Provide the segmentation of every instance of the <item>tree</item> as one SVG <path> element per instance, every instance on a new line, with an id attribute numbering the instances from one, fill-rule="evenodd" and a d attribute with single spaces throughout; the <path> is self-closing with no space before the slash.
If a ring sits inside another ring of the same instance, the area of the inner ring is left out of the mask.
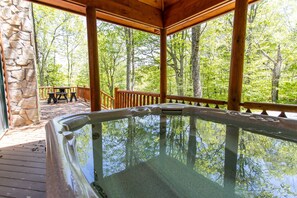
<path id="1" fill-rule="evenodd" d="M 126 52 L 126 89 L 129 90 L 133 90 L 135 78 L 135 74 L 134 49 L 134 31 L 130 28 L 126 28 L 128 27 L 124 28 L 125 34 Z"/>
<path id="2" fill-rule="evenodd" d="M 37 59 L 37 63 L 39 78 L 39 84 L 44 87 L 44 81 L 45 77 L 44 74 L 47 67 L 49 63 L 49 59 L 52 59 L 51 54 L 55 48 L 54 43 L 57 38 L 61 36 L 60 30 L 65 23 L 70 19 L 69 15 L 65 15 L 58 18 L 57 15 L 57 10 L 37 5 L 34 5 L 34 17 L 37 47 L 38 54 Z"/>
<path id="3" fill-rule="evenodd" d="M 192 27 L 192 42 L 191 61 L 192 71 L 193 91 L 193 96 L 196 97 L 202 97 L 202 91 L 200 75 L 200 42 L 201 36 L 206 27 L 206 22 L 204 26 L 205 27 L 201 27 L 201 24 L 195 25 L 197 26 Z"/>
<path id="4" fill-rule="evenodd" d="M 118 73 L 121 68 L 120 68 L 123 63 L 124 57 L 123 50 L 124 44 L 121 39 L 120 34 L 119 32 L 123 31 L 124 28 L 115 25 L 104 23 L 100 23 L 99 28 L 99 44 L 100 54 L 99 59 L 100 57 L 101 73 L 101 79 L 103 90 L 107 86 L 108 91 L 111 96 L 113 96 L 114 88 L 115 87 L 116 73 Z"/>
<path id="5" fill-rule="evenodd" d="M 177 94 L 183 97 L 184 93 L 184 74 L 186 62 L 187 42 L 186 37 L 187 39 L 187 31 L 183 31 L 175 34 L 169 37 L 169 39 L 167 51 L 169 55 L 169 59 L 168 66 L 169 66 L 174 70 L 175 74 L 175 79 L 177 90 Z"/>

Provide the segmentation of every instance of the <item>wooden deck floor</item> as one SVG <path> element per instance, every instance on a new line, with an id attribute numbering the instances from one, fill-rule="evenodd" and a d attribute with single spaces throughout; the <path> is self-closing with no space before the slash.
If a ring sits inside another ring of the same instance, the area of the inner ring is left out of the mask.
<path id="1" fill-rule="evenodd" d="M 0 141 L 0 197 L 23 197 L 27 198 L 32 197 L 45 197 L 46 189 L 46 177 L 45 179 L 46 170 L 45 161 L 46 163 L 45 148 L 45 133 L 44 126 L 47 122 L 49 120 L 56 116 L 64 114 L 70 114 L 89 111 L 89 107 L 82 103 L 78 102 L 74 103 L 54 104 L 49 105 L 42 101 L 41 103 L 41 122 L 37 125 L 32 125 L 25 127 L 10 129 L 3 137 Z"/>

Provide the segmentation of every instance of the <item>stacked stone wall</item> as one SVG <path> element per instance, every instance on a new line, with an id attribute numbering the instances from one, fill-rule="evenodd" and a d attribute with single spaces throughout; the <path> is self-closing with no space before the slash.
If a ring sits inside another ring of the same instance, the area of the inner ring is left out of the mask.
<path id="1" fill-rule="evenodd" d="M 11 117 L 11 126 L 21 126 L 35 123 L 39 121 L 37 85 L 35 65 L 34 36 L 32 15 L 31 8 L 32 10 L 31 3 L 23 0 L 0 0 L 0 24 L 4 48 L 5 60 L 7 68 L 8 85 L 10 101 Z"/>

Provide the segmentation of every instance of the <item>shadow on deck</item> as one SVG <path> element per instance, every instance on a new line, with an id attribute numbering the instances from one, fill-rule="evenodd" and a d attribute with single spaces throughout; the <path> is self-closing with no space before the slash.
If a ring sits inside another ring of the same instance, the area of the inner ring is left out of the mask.
<path id="1" fill-rule="evenodd" d="M 67 103 L 49 104 L 45 101 L 40 101 L 41 117 L 40 123 L 33 125 L 11 129 L 4 135 L 0 141 L 0 197 L 45 197 L 46 187 L 46 183 L 45 178 L 46 170 L 45 161 L 46 163 L 45 144 L 45 132 L 44 127 L 47 122 L 55 117 L 60 115 L 81 113 L 90 111 L 88 104 L 83 102 Z"/>

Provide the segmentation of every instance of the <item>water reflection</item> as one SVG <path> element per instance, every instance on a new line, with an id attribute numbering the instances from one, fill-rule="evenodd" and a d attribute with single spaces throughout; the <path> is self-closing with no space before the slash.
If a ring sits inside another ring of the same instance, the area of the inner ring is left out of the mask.
<path id="1" fill-rule="evenodd" d="M 225 152 L 224 171 L 224 189 L 234 194 L 234 190 L 236 181 L 236 166 L 237 162 L 238 146 L 239 132 L 239 128 L 234 126 L 228 126 L 230 125 L 226 126 L 226 135 Z"/>
<path id="2" fill-rule="evenodd" d="M 249 132 L 237 127 L 203 120 L 196 117 L 186 117 L 167 115 L 150 115 L 142 117 L 134 117 L 94 124 L 90 126 L 86 126 L 76 132 L 77 136 L 77 148 L 78 156 L 82 169 L 89 181 L 97 188 L 101 195 L 111 197 L 198 197 L 212 196 L 217 197 L 230 197 L 234 196 L 251 197 L 258 196 L 285 197 L 293 197 L 297 195 L 296 183 L 297 169 L 295 165 L 297 161 L 297 155 L 293 152 L 297 147 L 295 143 Z M 93 170 L 93 177 L 89 176 Z"/>

